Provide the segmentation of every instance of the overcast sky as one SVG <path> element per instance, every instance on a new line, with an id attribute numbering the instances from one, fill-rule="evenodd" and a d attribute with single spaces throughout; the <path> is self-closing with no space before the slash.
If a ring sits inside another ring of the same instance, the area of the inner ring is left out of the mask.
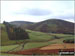
<path id="1" fill-rule="evenodd" d="M 74 1 L 1 1 L 1 22 L 6 21 L 8 22 L 13 21 L 26 21 L 37 22 L 49 19 L 54 18 L 61 19 L 69 21 L 74 22 Z"/>

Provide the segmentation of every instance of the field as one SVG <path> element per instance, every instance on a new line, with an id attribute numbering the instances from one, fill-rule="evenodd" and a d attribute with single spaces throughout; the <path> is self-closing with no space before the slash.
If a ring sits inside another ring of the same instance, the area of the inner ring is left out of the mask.
<path id="1" fill-rule="evenodd" d="M 56 49 L 70 49 L 74 48 L 75 44 L 51 44 L 53 45 L 49 45 L 45 47 L 40 48 L 40 50 L 45 50 Z"/>
<path id="2" fill-rule="evenodd" d="M 29 49 L 25 50 L 16 51 L 15 53 L 15 51 L 11 52 L 8 53 L 11 54 L 18 54 L 23 55 L 21 54 L 26 55 L 33 55 L 31 54 L 40 55 L 46 55 L 50 54 L 48 55 L 55 54 L 53 55 L 59 54 L 60 50 L 61 51 L 74 52 L 74 47 L 75 45 L 73 44 L 53 44 L 46 46 L 42 47 Z"/>
<path id="3" fill-rule="evenodd" d="M 30 39 L 24 40 L 15 40 L 13 41 L 8 39 L 8 37 L 5 26 L 4 25 L 0 25 L 0 26 L 4 28 L 1 30 L 1 38 L 0 36 L 1 42 L 1 47 L 0 45 L 1 49 L 0 47 L 1 52 L 5 52 L 12 51 L 10 52 L 15 51 L 19 51 L 26 50 L 34 48 L 35 50 L 35 48 L 39 48 L 43 49 L 44 48 L 44 49 L 49 47 L 50 48 L 49 46 L 53 44 L 59 44 L 63 44 L 63 40 L 68 39 L 74 39 L 74 35 L 65 34 L 61 34 L 49 33 L 45 33 L 36 31 L 26 30 L 29 34 Z M 24 49 L 22 49 L 22 47 L 23 43 L 24 45 Z M 0 53 L 3 55 L 5 55 L 5 53 Z M 56 35 L 58 38 L 55 38 Z M 42 46 L 43 48 L 41 48 Z M 54 48 L 53 46 L 52 48 Z M 24 43 L 25 43 L 26 44 L 24 44 Z M 62 45 L 60 45 L 60 46 L 61 46 Z M 71 46 L 72 46 L 72 45 L 71 44 Z M 45 48 L 45 46 L 46 46 L 46 47 Z M 8 54 L 7 53 L 7 55 L 8 55 Z"/>

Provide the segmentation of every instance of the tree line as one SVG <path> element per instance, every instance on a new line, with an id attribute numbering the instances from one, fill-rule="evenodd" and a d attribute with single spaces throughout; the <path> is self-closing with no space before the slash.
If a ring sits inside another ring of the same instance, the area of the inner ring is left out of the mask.
<path id="1" fill-rule="evenodd" d="M 4 21 L 3 24 L 5 25 L 7 33 L 8 33 L 8 36 L 10 40 L 20 40 L 29 39 L 29 36 L 27 32 L 19 27 L 17 27 L 14 25 L 9 24 L 9 23 Z"/>

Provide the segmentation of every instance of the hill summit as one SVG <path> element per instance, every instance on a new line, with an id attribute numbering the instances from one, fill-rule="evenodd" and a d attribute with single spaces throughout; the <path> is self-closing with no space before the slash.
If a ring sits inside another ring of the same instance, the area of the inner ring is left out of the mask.
<path id="1" fill-rule="evenodd" d="M 34 24 L 30 26 L 27 26 L 27 29 L 38 31 L 42 32 L 51 33 L 60 33 L 69 34 L 73 34 L 74 32 L 74 23 L 62 20 L 58 19 L 50 19 L 40 22 Z"/>

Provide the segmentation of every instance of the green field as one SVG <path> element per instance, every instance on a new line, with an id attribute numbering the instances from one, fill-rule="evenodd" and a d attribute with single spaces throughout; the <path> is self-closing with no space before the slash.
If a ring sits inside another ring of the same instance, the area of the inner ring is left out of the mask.
<path id="1" fill-rule="evenodd" d="M 26 40 L 25 39 L 23 40 L 13 40 L 13 41 L 8 39 L 8 37 L 5 26 L 2 24 L 0 24 L 1 28 L 2 26 L 3 28 L 1 31 L 1 38 L 0 36 L 1 42 L 1 47 L 0 45 L 1 49 L 0 49 L 2 52 L 6 52 L 10 50 L 15 49 L 12 51 L 16 51 L 21 50 L 23 42 L 26 42 L 24 46 L 24 49 L 29 49 L 39 47 L 46 46 L 52 44 L 56 44 L 61 43 L 62 45 L 63 41 L 63 40 L 68 39 L 73 39 L 74 37 L 74 35 L 64 34 L 58 34 L 48 33 L 36 32 L 38 31 L 25 30 L 28 32 L 29 36 L 30 39 Z M 55 38 L 54 36 L 60 37 L 58 38 L 60 39 Z M 18 42 L 18 43 L 17 44 L 17 42 Z M 17 48 L 16 49 L 16 47 L 17 47 Z"/>

